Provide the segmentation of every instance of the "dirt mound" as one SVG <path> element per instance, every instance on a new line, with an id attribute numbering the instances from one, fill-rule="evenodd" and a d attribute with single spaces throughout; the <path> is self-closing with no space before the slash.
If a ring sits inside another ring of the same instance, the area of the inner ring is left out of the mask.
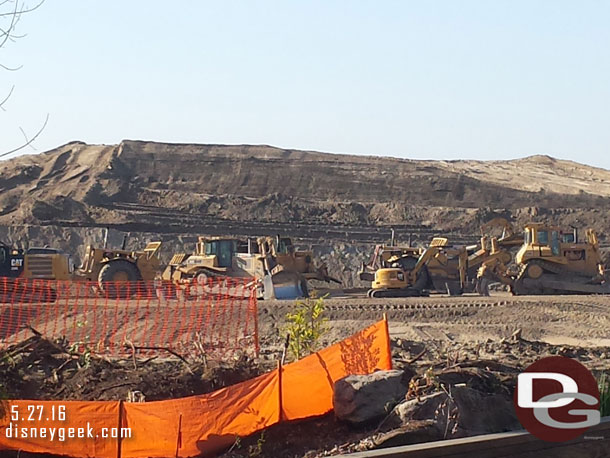
<path id="1" fill-rule="evenodd" d="M 338 223 L 349 225 L 406 224 L 445 224 L 449 227 L 462 227 L 470 222 L 476 225 L 493 209 L 515 215 L 531 213 L 528 217 L 552 217 L 551 212 L 566 213 L 565 208 L 593 212 L 610 204 L 610 171 L 542 156 L 510 161 L 420 161 L 378 157 L 341 155 L 282 149 L 268 146 L 169 144 L 124 140 L 120 145 L 90 145 L 74 142 L 40 155 L 20 157 L 0 163 L 0 224 L 52 224 L 109 225 L 132 223 L 136 226 L 163 228 L 171 217 L 175 225 L 197 226 L 197 218 L 212 218 L 244 221 Z M 53 208 L 39 208 L 42 201 Z"/>

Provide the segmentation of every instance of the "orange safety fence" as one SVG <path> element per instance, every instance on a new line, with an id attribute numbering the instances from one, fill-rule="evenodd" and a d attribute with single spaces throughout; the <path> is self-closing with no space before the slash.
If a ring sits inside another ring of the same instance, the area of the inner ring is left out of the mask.
<path id="1" fill-rule="evenodd" d="M 258 349 L 256 289 L 251 278 L 207 277 L 206 281 L 194 281 L 178 287 L 166 282 L 106 282 L 101 287 L 97 282 L 35 280 L 0 278 L 0 349 L 18 342 L 31 335 L 32 329 L 49 338 L 65 337 L 68 342 L 80 350 L 115 355 L 135 352 L 148 354 L 158 352 L 164 348 L 188 355 L 196 352 L 212 359 L 229 357 L 236 351 L 256 353 Z"/>
<path id="2" fill-rule="evenodd" d="M 111 402 L 45 401 L 7 401 L 2 404 L 4 417 L 0 424 L 0 449 L 21 450 L 34 453 L 47 453 L 77 457 L 122 458 L 212 456 L 233 444 L 237 438 L 246 436 L 282 421 L 322 415 L 332 410 L 333 383 L 346 375 L 368 373 L 392 368 L 387 322 L 383 320 L 334 345 L 300 360 L 250 380 L 207 394 L 177 399 L 144 403 Z M 67 438 L 62 442 L 39 437 L 21 437 L 20 433 L 23 428 L 43 428 L 80 428 L 90 426 L 93 438 Z M 119 428 L 129 428 L 129 433 L 119 437 L 101 438 L 105 427 L 108 436 L 114 427 L 115 436 L 121 436 Z M 66 416 L 59 420 L 57 413 L 63 408 Z M 29 419 L 30 412 L 34 412 L 35 419 Z"/>

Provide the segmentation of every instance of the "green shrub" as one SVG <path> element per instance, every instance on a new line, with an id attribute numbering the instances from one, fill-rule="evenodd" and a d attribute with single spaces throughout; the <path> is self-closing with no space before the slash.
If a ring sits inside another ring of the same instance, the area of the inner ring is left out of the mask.
<path id="1" fill-rule="evenodd" d="M 317 349 L 320 339 L 327 329 L 326 326 L 327 319 L 324 315 L 325 309 L 324 299 L 328 296 L 327 295 L 317 298 L 309 298 L 297 300 L 294 312 L 286 314 L 287 323 L 285 330 L 289 338 L 288 348 L 296 360 L 306 355 L 311 353 Z"/>

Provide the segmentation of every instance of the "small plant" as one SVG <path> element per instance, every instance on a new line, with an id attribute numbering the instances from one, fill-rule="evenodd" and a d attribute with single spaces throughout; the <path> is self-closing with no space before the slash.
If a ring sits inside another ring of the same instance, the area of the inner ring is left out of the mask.
<path id="1" fill-rule="evenodd" d="M 68 349 L 69 353 L 74 355 L 78 355 L 77 365 L 79 369 L 83 368 L 87 368 L 90 366 L 92 357 L 92 350 L 89 345 L 84 342 L 75 342 Z"/>
<path id="2" fill-rule="evenodd" d="M 608 377 L 606 373 L 602 373 L 598 380 L 598 384 L 600 393 L 600 414 L 602 417 L 606 416 L 610 416 L 610 377 Z"/>
<path id="3" fill-rule="evenodd" d="M 285 330 L 289 337 L 289 341 L 288 348 L 296 360 L 316 350 L 321 337 L 327 331 L 326 324 L 327 320 L 324 316 L 325 308 L 324 300 L 328 295 L 316 298 L 297 299 L 295 311 L 286 315 L 288 323 Z"/>
<path id="4" fill-rule="evenodd" d="M 255 445 L 253 445 L 249 446 L 248 451 L 248 456 L 251 457 L 257 457 L 262 455 L 263 451 L 263 446 L 265 442 L 265 431 L 263 430 Z"/>

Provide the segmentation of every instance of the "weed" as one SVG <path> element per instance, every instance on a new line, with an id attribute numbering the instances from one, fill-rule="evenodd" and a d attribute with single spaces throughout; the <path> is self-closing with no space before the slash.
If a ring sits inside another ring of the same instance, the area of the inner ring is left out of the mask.
<path id="1" fill-rule="evenodd" d="M 312 298 L 300 299 L 296 301 L 296 307 L 294 313 L 287 313 L 286 318 L 288 323 L 285 330 L 289 337 L 289 349 L 296 360 L 316 350 L 321 337 L 327 331 L 326 324 L 327 320 L 324 316 L 325 308 L 324 300 L 328 295 L 317 298 Z"/>
<path id="2" fill-rule="evenodd" d="M 606 373 L 602 373 L 598 379 L 598 383 L 600 394 L 600 414 L 602 417 L 606 416 L 610 416 L 610 378 Z"/>
<path id="3" fill-rule="evenodd" d="M 263 446 L 265 442 L 265 431 L 263 430 L 258 440 L 257 441 L 256 445 L 251 445 L 248 449 L 248 456 L 251 457 L 257 457 L 262 455 L 263 451 Z"/>

